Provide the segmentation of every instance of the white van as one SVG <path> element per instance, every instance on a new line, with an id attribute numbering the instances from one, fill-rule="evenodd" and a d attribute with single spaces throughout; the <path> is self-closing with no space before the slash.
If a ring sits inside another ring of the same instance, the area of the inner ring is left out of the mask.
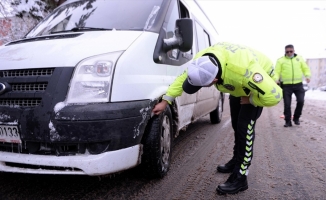
<path id="1" fill-rule="evenodd" d="M 160 116 L 153 116 L 151 112 L 154 105 L 159 101 L 175 78 L 185 70 L 184 64 L 190 61 L 198 51 L 216 42 L 217 33 L 210 21 L 195 0 L 78 0 L 66 2 L 55 10 L 27 34 L 25 38 L 0 46 L 0 171 L 41 174 L 68 174 L 101 175 L 119 172 L 136 166 L 141 163 L 150 174 L 157 177 L 163 177 L 169 169 L 171 158 L 171 145 L 174 138 L 178 136 L 179 131 L 202 116 L 210 114 L 211 123 L 220 123 L 223 105 L 223 95 L 213 87 L 201 89 L 197 94 L 191 95 L 184 94 L 179 98 Z"/>

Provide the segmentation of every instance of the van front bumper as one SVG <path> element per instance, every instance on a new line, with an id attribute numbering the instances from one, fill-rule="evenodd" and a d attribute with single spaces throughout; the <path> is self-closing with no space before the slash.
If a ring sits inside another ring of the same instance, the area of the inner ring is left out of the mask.
<path id="1" fill-rule="evenodd" d="M 113 103 L 104 103 L 81 105 L 70 105 L 65 107 L 58 112 L 56 114 L 52 122 L 57 134 L 50 134 L 50 139 L 51 143 L 89 143 L 108 142 L 109 144 L 107 151 L 113 151 L 129 147 L 140 144 L 147 122 L 150 118 L 151 114 L 151 109 L 153 102 L 149 100 L 144 100 L 140 101 L 123 102 Z"/>
<path id="2" fill-rule="evenodd" d="M 92 176 L 110 174 L 128 169 L 136 166 L 140 163 L 140 159 L 142 152 L 142 145 L 136 145 L 134 146 L 114 151 L 106 152 L 101 154 L 95 155 L 86 154 L 82 155 L 65 156 L 21 154 L 5 152 L 0 152 L 0 171 L 7 172 L 38 174 L 60 174 L 88 175 Z"/>
<path id="3" fill-rule="evenodd" d="M 12 107 L 1 107 L 0 116 L 0 123 L 4 125 L 11 124 L 15 124 L 19 129 L 19 134 L 23 145 L 20 146 L 16 144 L 13 145 L 0 143 L 0 152 L 12 152 L 24 154 L 42 155 L 47 154 L 62 156 L 84 154 L 87 149 L 90 154 L 98 154 L 128 148 L 140 144 L 147 123 L 151 116 L 151 109 L 154 101 L 146 100 L 140 101 L 121 102 L 111 103 L 103 103 L 79 105 L 67 105 L 59 109 L 54 109 L 54 112 L 48 112 L 48 116 L 39 116 L 35 109 L 23 109 Z"/>

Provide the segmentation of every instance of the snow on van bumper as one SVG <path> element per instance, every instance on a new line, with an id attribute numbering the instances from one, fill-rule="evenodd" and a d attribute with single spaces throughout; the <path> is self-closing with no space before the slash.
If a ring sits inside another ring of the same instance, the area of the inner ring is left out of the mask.
<path id="1" fill-rule="evenodd" d="M 109 174 L 125 170 L 134 167 L 140 163 L 140 158 L 142 151 L 142 145 L 137 145 L 127 148 L 95 155 L 91 155 L 57 156 L 22 154 L 3 152 L 0 153 L 0 171 L 7 172 L 27 173 L 36 174 L 64 174 L 89 175 L 91 176 Z M 55 169 L 54 167 L 64 169 L 64 170 Z"/>

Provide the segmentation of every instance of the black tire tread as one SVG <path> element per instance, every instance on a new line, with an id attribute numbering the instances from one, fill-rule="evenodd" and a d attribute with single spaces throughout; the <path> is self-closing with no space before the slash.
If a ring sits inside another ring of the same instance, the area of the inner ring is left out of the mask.
<path id="1" fill-rule="evenodd" d="M 158 163 L 161 158 L 160 146 L 161 128 L 161 122 L 164 115 L 165 114 L 166 114 L 170 117 L 171 127 L 172 130 L 172 115 L 170 110 L 168 106 L 167 108 L 162 114 L 158 116 L 154 116 L 148 123 L 147 128 L 146 126 L 145 133 L 143 143 L 144 144 L 142 160 L 142 164 L 146 174 L 148 176 L 151 178 L 161 178 L 165 176 L 166 172 L 162 172 L 161 168 L 160 163 Z M 171 158 L 171 150 L 170 152 L 170 160 Z"/>
<path id="2" fill-rule="evenodd" d="M 219 102 L 218 100 L 218 104 L 216 109 L 211 112 L 210 113 L 210 120 L 212 124 L 217 124 L 221 122 L 221 118 L 219 118 L 219 106 L 220 100 Z M 222 98 L 221 94 L 220 96 L 219 99 L 219 101 L 221 97 Z M 223 100 L 222 103 L 223 105 Z"/>

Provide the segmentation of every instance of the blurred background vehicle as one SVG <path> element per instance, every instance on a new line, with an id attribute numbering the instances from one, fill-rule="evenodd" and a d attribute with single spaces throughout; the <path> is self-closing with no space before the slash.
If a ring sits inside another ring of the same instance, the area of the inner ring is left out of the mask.
<path id="1" fill-rule="evenodd" d="M 319 87 L 317 88 L 322 91 L 326 91 L 326 85 Z"/>

